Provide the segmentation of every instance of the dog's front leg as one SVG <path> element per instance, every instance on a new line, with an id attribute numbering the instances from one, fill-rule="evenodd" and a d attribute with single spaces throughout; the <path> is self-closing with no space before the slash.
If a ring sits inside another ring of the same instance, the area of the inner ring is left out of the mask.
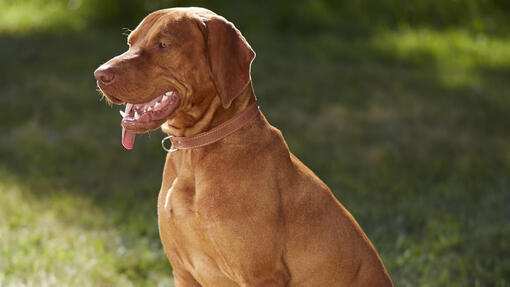
<path id="1" fill-rule="evenodd" d="M 284 246 L 285 223 L 277 188 L 270 188 L 269 190 L 237 191 L 222 190 L 222 200 L 211 200 L 204 205 L 208 207 L 200 210 L 201 216 L 205 223 L 207 234 L 218 255 L 218 265 L 224 274 L 240 286 L 247 287 L 286 287 L 290 279 L 290 275 L 283 256 Z"/>
<path id="2" fill-rule="evenodd" d="M 240 286 L 245 287 L 282 287 L 287 286 L 289 279 L 287 272 L 281 272 L 277 271 L 272 274 L 266 274 L 266 276 L 262 276 L 260 277 L 256 276 L 252 276 L 253 274 L 242 279 L 245 282 L 240 283 Z"/>
<path id="3" fill-rule="evenodd" d="M 193 277 L 191 274 L 184 270 L 179 270 L 174 267 L 173 272 L 174 279 L 174 283 L 175 287 L 202 287 Z"/>

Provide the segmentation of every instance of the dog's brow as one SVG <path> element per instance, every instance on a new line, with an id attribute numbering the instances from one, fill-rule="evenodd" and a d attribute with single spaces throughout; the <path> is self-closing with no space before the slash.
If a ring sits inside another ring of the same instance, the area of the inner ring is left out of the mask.
<path id="1" fill-rule="evenodd" d="M 134 39 L 133 33 L 130 33 L 127 38 L 127 42 L 130 46 L 133 42 L 133 37 Z"/>
<path id="2" fill-rule="evenodd" d="M 159 40 L 162 39 L 171 39 L 172 37 L 173 36 L 169 33 L 165 31 L 160 31 L 160 32 L 156 34 L 154 38 Z"/>
<path id="3" fill-rule="evenodd" d="M 159 34 L 158 37 L 163 38 L 171 38 L 175 37 L 173 33 L 166 27 L 164 28 L 166 29 L 162 29 Z"/>

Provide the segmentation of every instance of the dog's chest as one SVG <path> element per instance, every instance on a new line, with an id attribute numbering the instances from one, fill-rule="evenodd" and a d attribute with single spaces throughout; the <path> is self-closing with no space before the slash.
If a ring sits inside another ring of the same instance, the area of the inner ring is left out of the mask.
<path id="1" fill-rule="evenodd" d="M 204 233 L 202 220 L 195 208 L 196 197 L 194 184 L 184 179 L 176 178 L 172 183 L 168 189 L 162 188 L 158 201 L 158 222 L 163 244 L 167 248 L 174 248 L 179 247 L 179 249 L 190 248 L 197 244 L 204 244 L 204 237 L 200 235 Z"/>
<path id="2" fill-rule="evenodd" d="M 184 268 L 189 272 L 198 280 L 202 282 L 208 282 L 210 286 L 231 286 L 232 281 L 225 276 L 220 270 L 214 258 L 219 258 L 217 253 L 207 231 L 207 219 L 203 217 L 197 209 L 197 197 L 194 184 L 182 179 L 175 179 L 169 188 L 161 189 L 158 201 L 158 222 L 162 243 L 169 259 L 174 268 Z"/>

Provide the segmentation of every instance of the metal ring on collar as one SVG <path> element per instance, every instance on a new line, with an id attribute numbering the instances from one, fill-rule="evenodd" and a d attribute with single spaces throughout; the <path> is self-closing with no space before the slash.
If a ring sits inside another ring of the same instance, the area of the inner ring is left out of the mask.
<path id="1" fill-rule="evenodd" d="M 168 139 L 169 140 L 175 136 L 170 135 L 162 139 L 161 143 L 163 150 L 167 151 L 165 152 L 171 152 L 179 150 L 171 147 L 169 148 L 166 147 L 165 143 Z"/>

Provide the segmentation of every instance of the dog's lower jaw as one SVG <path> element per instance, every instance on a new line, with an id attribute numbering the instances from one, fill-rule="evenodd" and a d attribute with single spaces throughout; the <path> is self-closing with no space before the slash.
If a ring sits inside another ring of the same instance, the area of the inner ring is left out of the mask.
<path id="1" fill-rule="evenodd" d="M 173 117 L 165 122 L 161 127 L 163 132 L 166 134 L 174 136 L 191 136 L 207 130 L 207 129 L 211 127 L 211 123 L 217 111 L 217 109 L 221 107 L 221 103 L 219 97 L 214 97 L 207 103 L 208 105 L 204 110 L 201 106 L 192 107 L 186 111 L 182 111 L 178 113 Z"/>
<path id="2" fill-rule="evenodd" d="M 175 91 L 172 90 L 165 93 L 148 102 L 140 104 L 135 104 L 127 103 L 126 106 L 125 111 L 120 111 L 120 113 L 123 118 L 121 122 L 122 126 L 122 144 L 127 149 L 132 149 L 134 146 L 135 137 L 137 133 L 144 133 L 159 128 L 164 121 L 175 111 L 179 103 L 179 94 Z"/>
<path id="3" fill-rule="evenodd" d="M 181 137 L 190 137 L 207 131 L 219 125 L 245 110 L 247 107 L 256 102 L 256 98 L 253 89 L 247 89 L 233 101 L 230 107 L 226 109 L 222 106 L 221 100 L 219 96 L 208 97 L 207 100 L 194 107 L 187 109 L 181 109 L 161 126 L 162 131 L 166 134 Z"/>

